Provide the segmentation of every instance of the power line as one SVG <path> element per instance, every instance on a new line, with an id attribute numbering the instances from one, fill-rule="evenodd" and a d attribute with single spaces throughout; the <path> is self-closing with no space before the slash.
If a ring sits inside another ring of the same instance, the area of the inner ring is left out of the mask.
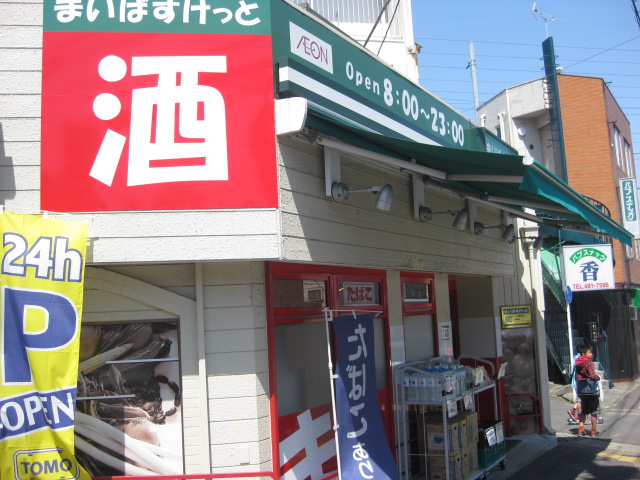
<path id="1" fill-rule="evenodd" d="M 540 61 L 540 57 L 526 57 L 520 56 L 500 55 L 478 54 L 475 58 L 489 58 L 510 59 L 514 59 L 528 61 Z M 428 56 L 435 55 L 450 56 L 459 56 L 468 57 L 468 53 L 440 52 L 428 51 L 423 48 L 419 55 Z M 593 60 L 589 63 L 623 64 L 621 65 L 640 65 L 640 62 L 619 61 L 599 60 Z M 565 59 L 566 62 L 579 61 L 575 59 Z"/>
<path id="2" fill-rule="evenodd" d="M 467 79 L 449 78 L 429 78 L 425 76 L 421 76 L 420 80 L 421 84 L 427 81 L 432 82 L 438 82 L 459 83 L 470 84 L 471 80 Z M 640 86 L 636 85 L 611 85 L 615 89 L 640 89 Z M 489 84 L 491 83 L 503 85 L 506 83 L 511 83 L 504 80 L 496 81 L 489 80 L 485 80 L 480 83 L 485 84 Z M 529 79 L 519 83 L 524 83 L 528 81 L 535 80 L 533 79 Z M 637 97 L 623 97 L 626 98 L 633 98 L 637 99 Z"/>
<path id="3" fill-rule="evenodd" d="M 483 44 L 511 45 L 516 46 L 527 46 L 540 48 L 542 44 L 534 43 L 520 43 L 512 42 L 492 41 L 474 40 L 474 43 Z M 463 39 L 440 38 L 432 37 L 420 37 L 416 36 L 415 40 L 431 40 L 442 41 L 461 42 L 468 43 L 469 40 Z M 566 45 L 555 45 L 556 49 L 566 48 L 588 50 L 602 50 L 603 47 L 572 46 Z M 624 52 L 640 52 L 640 49 L 617 49 L 617 51 Z M 628 41 L 634 40 L 639 37 L 636 37 Z M 627 41 L 620 44 L 629 43 Z M 617 47 L 611 47 L 611 49 L 615 49 Z"/>
<path id="4" fill-rule="evenodd" d="M 601 52 L 595 54 L 590 57 L 587 58 L 577 62 L 564 68 L 570 68 L 576 65 L 608 51 L 612 50 L 619 46 L 630 42 L 639 38 L 640 38 L 640 36 L 636 36 L 636 37 L 630 39 L 612 47 L 604 50 Z"/>
<path id="5" fill-rule="evenodd" d="M 488 68 L 484 67 L 486 68 L 481 68 L 481 70 L 494 71 L 501 71 L 522 72 L 529 73 L 538 72 L 541 70 L 528 70 L 512 69 L 492 68 Z M 419 66 L 420 69 L 439 68 L 446 69 L 452 69 L 465 68 L 460 66 L 454 66 L 432 65 L 426 66 Z"/>
<path id="6" fill-rule="evenodd" d="M 600 77 L 601 76 L 613 76 L 636 77 L 640 76 L 640 74 L 633 74 L 601 73 L 579 72 L 575 72 L 571 74 L 574 75 L 590 76 L 591 77 L 596 76 Z M 479 71 L 488 71 L 511 72 L 533 73 L 537 73 L 541 70 L 531 70 L 511 69 L 497 68 L 479 67 Z M 428 65 L 430 66 L 419 66 L 420 69 L 433 69 L 437 68 L 444 69 L 459 69 L 463 67 L 456 66 Z"/>

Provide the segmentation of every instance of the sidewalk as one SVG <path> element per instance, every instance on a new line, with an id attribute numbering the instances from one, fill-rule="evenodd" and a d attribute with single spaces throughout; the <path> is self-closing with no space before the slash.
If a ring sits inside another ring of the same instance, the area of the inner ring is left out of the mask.
<path id="1" fill-rule="evenodd" d="M 640 461 L 637 445 L 629 445 L 613 442 L 603 442 L 597 439 L 579 438 L 567 432 L 554 432 L 547 434 L 536 434 L 507 437 L 507 448 L 506 469 L 501 471 L 498 466 L 488 473 L 488 480 L 506 480 L 512 478 L 524 479 L 529 478 L 563 479 L 576 478 L 576 472 L 581 471 L 582 465 L 590 465 L 591 469 L 599 469 L 598 465 L 594 465 L 594 456 L 613 458 L 622 455 L 638 459 L 637 467 L 640 471 Z M 640 396 L 640 378 L 633 382 L 620 382 L 615 384 L 614 388 L 607 390 L 601 406 L 605 419 L 608 412 L 628 412 L 632 409 L 637 409 Z M 570 385 L 560 385 L 549 383 L 549 392 L 552 402 L 552 415 L 555 425 L 559 425 L 566 417 L 566 409 L 570 407 L 573 400 L 573 392 Z M 624 471 L 619 478 L 640 478 L 640 473 L 634 474 L 631 468 Z M 514 475 L 523 469 L 519 475 Z"/>
<path id="2" fill-rule="evenodd" d="M 604 398 L 601 402 L 603 413 L 614 410 L 619 411 L 625 410 L 627 397 L 635 395 L 635 399 L 640 398 L 640 378 L 633 382 L 617 382 L 613 388 L 607 389 L 604 393 Z M 562 385 L 549 382 L 549 393 L 550 397 L 560 397 L 571 403 L 575 402 L 571 385 Z"/>

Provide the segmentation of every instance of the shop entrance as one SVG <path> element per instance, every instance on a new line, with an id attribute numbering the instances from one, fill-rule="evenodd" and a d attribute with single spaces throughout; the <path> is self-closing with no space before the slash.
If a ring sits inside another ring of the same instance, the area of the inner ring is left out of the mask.
<path id="1" fill-rule="evenodd" d="M 328 351 L 324 309 L 352 309 L 380 312 L 374 323 L 375 339 L 376 379 L 383 421 L 388 438 L 393 438 L 388 339 L 385 272 L 369 270 L 285 264 L 270 264 L 268 268 L 267 285 L 269 313 L 269 355 L 271 366 L 271 384 L 274 391 L 277 417 L 280 475 L 284 478 L 323 478 L 337 469 L 332 413 L 331 387 L 328 365 Z M 329 340 L 333 343 L 332 333 Z"/>

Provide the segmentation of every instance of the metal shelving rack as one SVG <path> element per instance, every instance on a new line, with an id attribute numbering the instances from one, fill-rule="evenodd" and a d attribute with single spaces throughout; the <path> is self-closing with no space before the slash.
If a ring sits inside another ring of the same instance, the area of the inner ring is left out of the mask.
<path id="1" fill-rule="evenodd" d="M 477 385 L 472 386 L 472 390 L 474 399 L 474 407 L 476 404 L 476 398 L 479 393 L 489 390 L 493 391 L 494 420 L 498 418 L 498 400 L 495 368 L 494 364 L 484 359 L 473 357 L 460 357 L 458 361 L 463 361 L 463 360 L 475 362 L 476 366 L 481 365 L 489 368 L 491 381 L 485 384 Z M 499 465 L 502 470 L 506 469 L 506 449 L 505 454 L 498 457 L 495 460 L 492 464 L 480 470 L 477 475 L 472 477 L 474 479 L 481 478 L 486 479 L 489 471 Z"/>
<path id="2" fill-rule="evenodd" d="M 459 360 L 460 362 L 464 360 L 470 360 L 476 363 L 476 367 L 480 363 L 482 366 L 489 367 L 491 381 L 489 383 L 477 386 L 472 386 L 472 389 L 474 397 L 474 405 L 476 396 L 480 393 L 487 390 L 493 390 L 494 408 L 494 419 L 498 419 L 498 397 L 497 395 L 495 367 L 494 367 L 493 363 L 483 359 L 474 357 L 460 357 Z"/>
<path id="3" fill-rule="evenodd" d="M 409 421 L 409 414 L 411 410 L 423 409 L 423 414 L 426 409 L 440 410 L 442 415 L 444 447 L 443 456 L 448 459 L 450 450 L 448 430 L 448 419 L 463 410 L 470 411 L 475 411 L 475 398 L 477 394 L 488 389 L 494 389 L 494 406 L 497 418 L 497 402 L 495 380 L 485 385 L 475 387 L 471 385 L 456 394 L 446 394 L 442 392 L 440 399 L 430 399 L 425 386 L 429 380 L 444 383 L 445 379 L 442 375 L 425 371 L 426 368 L 437 364 L 458 365 L 439 357 L 426 361 L 419 361 L 402 364 L 394 367 L 394 388 L 397 460 L 401 480 L 412 480 L 411 459 L 415 456 L 423 458 L 426 470 L 429 456 L 427 449 L 427 429 L 425 424 L 421 430 L 423 435 L 421 450 L 412 454 Z M 488 471 L 498 465 L 505 469 L 506 454 L 497 459 L 495 463 L 479 471 L 467 480 L 486 478 Z M 404 385 L 408 374 L 418 379 L 418 385 Z M 449 460 L 445 462 L 446 479 L 450 478 Z M 493 373 L 493 365 L 481 359 L 472 359 L 489 364 Z"/>

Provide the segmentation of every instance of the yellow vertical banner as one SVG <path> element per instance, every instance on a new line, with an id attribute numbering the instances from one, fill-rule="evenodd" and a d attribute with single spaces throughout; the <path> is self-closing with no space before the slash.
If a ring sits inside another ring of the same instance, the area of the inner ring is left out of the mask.
<path id="1" fill-rule="evenodd" d="M 2 235 L 2 250 L 0 284 L 0 479 L 5 480 L 49 480 L 90 479 L 89 475 L 76 462 L 74 448 L 74 418 L 83 296 L 87 225 L 83 223 L 67 222 L 35 215 L 24 215 L 5 212 L 0 215 L 0 231 Z"/>

